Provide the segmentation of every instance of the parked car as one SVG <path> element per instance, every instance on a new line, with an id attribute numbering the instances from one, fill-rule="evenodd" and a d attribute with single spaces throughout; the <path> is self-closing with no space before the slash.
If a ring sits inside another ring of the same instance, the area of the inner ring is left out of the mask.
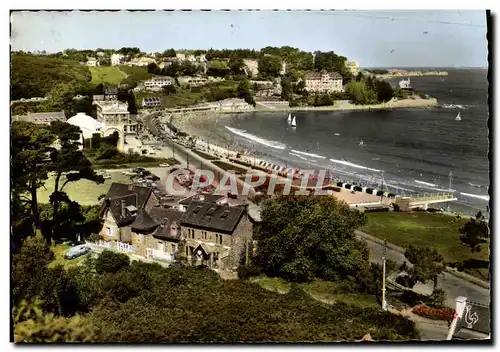
<path id="1" fill-rule="evenodd" d="M 63 258 L 67 259 L 73 259 L 81 256 L 91 251 L 90 247 L 88 245 L 82 244 L 84 245 L 78 245 L 70 248 Z"/>

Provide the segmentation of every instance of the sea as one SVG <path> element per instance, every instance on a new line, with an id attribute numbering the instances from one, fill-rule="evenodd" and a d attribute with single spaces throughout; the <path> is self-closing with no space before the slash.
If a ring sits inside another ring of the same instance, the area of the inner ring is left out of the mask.
<path id="1" fill-rule="evenodd" d="M 458 201 L 438 205 L 468 215 L 473 215 L 481 210 L 487 216 L 489 211 L 489 160 L 488 117 L 489 119 L 487 69 L 448 69 L 449 76 L 433 76 L 411 77 L 413 89 L 437 98 L 441 107 L 370 111 L 313 111 L 292 113 L 296 118 L 297 128 L 289 127 L 287 121 L 288 112 L 256 112 L 225 117 L 211 126 L 211 139 L 215 138 L 218 143 L 241 147 L 253 151 L 262 158 L 284 166 L 311 169 L 327 169 L 336 179 L 380 187 L 397 194 L 405 195 L 453 192 Z M 391 79 L 390 84 L 397 85 L 399 79 Z M 461 121 L 454 120 L 459 112 L 461 116 Z"/>

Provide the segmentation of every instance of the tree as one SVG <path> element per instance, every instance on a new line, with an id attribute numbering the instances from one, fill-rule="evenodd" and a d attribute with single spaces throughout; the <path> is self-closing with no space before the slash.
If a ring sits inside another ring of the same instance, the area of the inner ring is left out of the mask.
<path id="1" fill-rule="evenodd" d="M 96 174 L 92 167 L 91 163 L 79 148 L 81 139 L 81 131 L 79 127 L 71 125 L 65 122 L 52 122 L 50 127 L 52 132 L 57 138 L 61 148 L 52 150 L 50 154 L 51 163 L 47 166 L 49 170 L 55 173 L 54 190 L 50 197 L 50 202 L 52 205 L 52 230 L 50 236 L 56 235 L 58 228 L 58 218 L 59 205 L 64 202 L 69 204 L 72 202 L 64 191 L 64 187 L 69 183 L 84 179 L 93 181 L 98 184 L 104 182 L 103 177 Z M 61 178 L 64 173 L 66 179 L 63 183 Z"/>
<path id="2" fill-rule="evenodd" d="M 281 71 L 282 67 L 282 61 L 280 57 L 274 56 L 262 56 L 258 62 L 258 70 L 260 75 L 264 77 L 276 77 L 280 76 Z"/>
<path id="3" fill-rule="evenodd" d="M 95 264 L 96 272 L 100 274 L 103 273 L 116 273 L 121 269 L 130 266 L 130 261 L 129 257 L 125 254 L 121 253 L 115 253 L 108 250 L 104 250 L 97 259 Z"/>
<path id="4" fill-rule="evenodd" d="M 177 90 L 176 89 L 174 85 L 165 85 L 167 86 L 163 86 L 162 89 L 165 94 L 166 95 L 175 94 Z"/>
<path id="5" fill-rule="evenodd" d="M 176 77 L 180 75 L 181 73 L 180 65 L 178 62 L 174 61 L 169 66 L 164 68 L 165 75 L 173 77 Z"/>
<path id="6" fill-rule="evenodd" d="M 230 58 L 229 63 L 229 67 L 232 74 L 236 75 L 240 75 L 244 73 L 245 64 L 242 58 L 238 58 L 233 56 L 233 57 Z"/>
<path id="7" fill-rule="evenodd" d="M 434 283 L 434 289 L 437 289 L 437 279 L 445 269 L 444 258 L 436 251 L 438 250 L 428 247 L 419 247 L 410 245 L 404 254 L 406 259 L 413 264 L 413 268 L 407 268 L 405 264 L 403 268 L 408 274 L 413 287 L 416 282 L 425 283 L 431 279 Z"/>
<path id="8" fill-rule="evenodd" d="M 489 236 L 489 228 L 482 213 L 480 211 L 476 214 L 475 218 L 471 218 L 463 227 L 459 229 L 460 234 L 460 239 L 463 244 L 470 247 L 472 253 L 481 251 L 481 244 L 486 243 Z"/>
<path id="9" fill-rule="evenodd" d="M 46 343 L 69 342 L 87 342 L 96 341 L 98 335 L 93 326 L 88 323 L 85 319 L 78 315 L 70 318 L 61 317 L 57 317 L 52 313 L 45 314 L 43 310 L 43 301 L 38 299 L 28 301 L 24 300 L 13 308 L 14 337 L 15 343 Z"/>
<path id="10" fill-rule="evenodd" d="M 378 102 L 386 102 L 390 101 L 393 97 L 394 93 L 393 89 L 389 83 L 385 81 L 378 81 L 377 79 L 376 83 L 377 89 L 377 98 Z"/>
<path id="11" fill-rule="evenodd" d="M 50 152 L 54 150 L 52 146 L 55 140 L 55 136 L 51 132 L 49 128 L 45 126 L 36 125 L 28 122 L 13 122 L 11 129 L 11 186 L 12 206 L 19 205 L 22 203 L 27 203 L 31 210 L 30 218 L 36 228 L 41 229 L 41 225 L 37 194 L 38 189 L 43 186 L 48 178 L 48 171 L 46 160 Z M 21 213 L 15 211 L 12 216 L 15 221 L 22 220 Z"/>
<path id="12" fill-rule="evenodd" d="M 282 89 L 281 97 L 283 100 L 290 101 L 293 97 L 293 90 L 292 83 L 290 79 L 290 78 L 285 76 L 281 78 L 281 84 L 280 82 Z"/>
<path id="13" fill-rule="evenodd" d="M 309 281 L 315 277 L 334 281 L 356 276 L 367 271 L 369 266 L 367 245 L 355 238 L 354 229 L 363 225 L 367 218 L 361 213 L 342 202 L 337 201 L 334 197 L 308 196 L 295 196 L 291 195 L 273 198 L 265 202 L 261 213 L 262 222 L 256 230 L 255 237 L 258 242 L 258 250 L 255 261 L 266 274 L 273 276 L 279 276 L 294 281 Z"/>
<path id="14" fill-rule="evenodd" d="M 165 51 L 164 51 L 162 55 L 165 57 L 176 57 L 176 51 L 173 49 L 169 49 Z"/>
<path id="15" fill-rule="evenodd" d="M 198 71 L 198 67 L 193 64 L 189 61 L 188 60 L 184 60 L 180 65 L 179 69 L 182 74 L 183 75 L 187 76 L 191 76 L 195 75 Z"/>
<path id="16" fill-rule="evenodd" d="M 225 77 L 230 71 L 230 69 L 226 61 L 219 60 L 213 59 L 215 60 L 211 60 L 208 64 L 207 71 L 207 75 L 210 76 L 221 77 Z"/>
<path id="17" fill-rule="evenodd" d="M 152 62 L 147 65 L 147 72 L 153 74 L 159 75 L 163 72 L 161 70 L 156 63 Z"/>

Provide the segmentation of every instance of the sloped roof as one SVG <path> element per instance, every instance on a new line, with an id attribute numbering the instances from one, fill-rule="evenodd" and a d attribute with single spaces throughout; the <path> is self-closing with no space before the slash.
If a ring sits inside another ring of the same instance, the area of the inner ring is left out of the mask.
<path id="1" fill-rule="evenodd" d="M 29 113 L 26 115 L 18 115 L 12 116 L 12 121 L 25 121 L 37 123 L 45 122 L 60 121 L 65 121 L 66 117 L 64 111 L 58 112 L 49 112 L 33 113 Z"/>
<path id="2" fill-rule="evenodd" d="M 196 201 L 192 201 L 181 219 L 181 225 L 194 228 L 216 232 L 231 234 L 238 224 L 245 210 L 245 207 L 230 207 L 226 205 L 217 205 L 213 203 L 202 202 Z"/>
<path id="3" fill-rule="evenodd" d="M 130 224 L 131 228 L 134 232 L 143 233 L 147 233 L 153 231 L 158 225 L 158 223 L 154 221 L 144 208 L 140 208 L 134 220 L 131 225 Z"/>
<path id="4" fill-rule="evenodd" d="M 223 198 L 226 198 L 222 195 L 204 194 L 197 194 L 179 201 L 179 204 L 184 205 L 188 205 L 193 201 L 202 201 L 208 203 L 215 203 Z"/>
<path id="5" fill-rule="evenodd" d="M 152 188 L 133 185 L 117 183 L 112 183 L 112 184 L 107 193 L 100 212 L 101 216 L 103 215 L 105 210 L 109 208 L 117 224 L 120 225 L 127 223 L 135 219 L 135 215 L 128 212 L 123 217 L 121 206 L 121 201 L 125 201 L 125 206 L 133 205 L 138 209 L 143 208 L 149 199 L 152 193 Z"/>
<path id="6" fill-rule="evenodd" d="M 155 231 L 152 233 L 153 237 L 163 239 L 171 240 L 180 241 L 181 237 L 181 232 L 179 227 L 177 235 L 173 236 L 170 231 L 171 223 L 178 222 L 180 226 L 180 220 L 184 213 L 173 209 L 169 209 L 160 207 L 156 207 L 151 209 L 149 213 L 151 217 L 155 222 L 159 224 Z"/>
<path id="7" fill-rule="evenodd" d="M 97 130 L 102 128 L 103 124 L 92 117 L 87 115 L 84 113 L 80 112 L 73 116 L 67 120 L 67 123 L 77 126 L 83 129 L 86 129 L 92 131 L 97 131 Z"/>

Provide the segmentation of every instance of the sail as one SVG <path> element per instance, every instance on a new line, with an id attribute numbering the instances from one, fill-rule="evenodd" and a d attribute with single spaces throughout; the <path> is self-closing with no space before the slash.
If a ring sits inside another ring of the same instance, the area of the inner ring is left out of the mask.
<path id="1" fill-rule="evenodd" d="M 456 118 L 457 121 L 460 121 L 461 119 L 460 112 L 459 112 Z"/>
<path id="2" fill-rule="evenodd" d="M 289 113 L 287 120 L 288 123 L 291 123 L 292 119 L 291 117 L 291 113 Z"/>
<path id="3" fill-rule="evenodd" d="M 291 121 L 291 126 L 294 127 L 296 126 L 296 119 L 294 115 L 292 122 Z"/>

